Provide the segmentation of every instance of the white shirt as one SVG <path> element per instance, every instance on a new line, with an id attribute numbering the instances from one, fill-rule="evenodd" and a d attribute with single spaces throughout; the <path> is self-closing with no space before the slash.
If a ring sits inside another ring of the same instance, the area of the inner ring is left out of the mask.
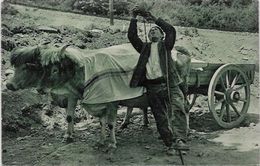
<path id="1" fill-rule="evenodd" d="M 152 42 L 151 47 L 150 55 L 148 61 L 148 63 L 146 65 L 146 78 L 149 79 L 155 79 L 163 76 L 162 71 L 160 66 L 160 62 L 158 48 L 158 43 L 156 42 Z"/>

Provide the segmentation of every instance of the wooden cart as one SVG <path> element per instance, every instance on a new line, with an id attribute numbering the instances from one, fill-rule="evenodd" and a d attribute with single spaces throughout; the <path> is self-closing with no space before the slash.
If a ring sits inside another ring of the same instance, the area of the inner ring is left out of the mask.
<path id="1" fill-rule="evenodd" d="M 199 94 L 208 95 L 208 103 L 209 109 L 212 113 L 216 121 L 221 127 L 226 128 L 232 128 L 240 124 L 244 119 L 248 110 L 250 101 L 250 85 L 253 83 L 255 70 L 255 64 L 217 64 L 207 63 L 200 61 L 192 61 L 190 75 L 188 83 L 188 95 L 193 96 L 190 102 L 190 108 L 193 106 L 198 95 Z"/>

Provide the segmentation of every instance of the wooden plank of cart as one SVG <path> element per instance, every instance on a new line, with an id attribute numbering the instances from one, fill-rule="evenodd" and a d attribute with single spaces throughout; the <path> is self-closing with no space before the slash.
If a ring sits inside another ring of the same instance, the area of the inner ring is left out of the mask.
<path id="1" fill-rule="evenodd" d="M 244 119 L 248 110 L 250 102 L 250 85 L 253 83 L 255 71 L 255 64 L 239 64 L 207 63 L 202 61 L 192 60 L 191 64 L 191 68 L 190 75 L 188 83 L 188 97 L 190 97 L 190 110 L 194 104 L 198 94 L 207 95 L 208 97 L 208 103 L 209 109 L 217 123 L 224 128 L 232 128 L 238 126 Z"/>

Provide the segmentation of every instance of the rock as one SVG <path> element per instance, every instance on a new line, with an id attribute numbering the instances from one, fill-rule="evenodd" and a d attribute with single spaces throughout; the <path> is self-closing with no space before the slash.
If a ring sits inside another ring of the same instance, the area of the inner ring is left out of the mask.
<path id="1" fill-rule="evenodd" d="M 31 33 L 35 30 L 31 27 L 19 26 L 17 26 L 12 29 L 11 30 L 13 34 L 26 34 Z"/>
<path id="2" fill-rule="evenodd" d="M 15 42 L 9 39 L 6 39 L 2 38 L 1 42 L 2 46 L 2 50 L 3 49 L 7 51 L 10 51 L 16 47 L 16 46 Z"/>
<path id="3" fill-rule="evenodd" d="M 18 137 L 17 140 L 18 141 L 24 140 L 24 137 Z"/>
<path id="4" fill-rule="evenodd" d="M 239 148 L 235 147 L 226 147 L 228 148 L 224 148 L 224 150 L 237 150 Z"/>
<path id="5" fill-rule="evenodd" d="M 87 48 L 86 47 L 86 45 L 84 43 L 80 42 L 76 42 L 75 45 L 80 48 L 83 49 Z"/>
<path id="6" fill-rule="evenodd" d="M 51 157 L 54 159 L 59 159 L 62 155 L 58 153 L 55 153 L 54 155 L 53 153 Z"/>
<path id="7" fill-rule="evenodd" d="M 13 34 L 8 28 L 4 27 L 4 29 L 3 27 L 1 31 L 3 36 L 13 36 Z"/>
<path id="8" fill-rule="evenodd" d="M 249 126 L 250 127 L 256 126 L 256 124 L 254 123 L 250 123 Z"/>
<path id="9" fill-rule="evenodd" d="M 5 76 L 7 76 L 11 74 L 14 74 L 14 70 L 10 69 L 7 69 L 5 72 Z"/>
<path id="10" fill-rule="evenodd" d="M 144 160 L 144 162 L 148 161 L 152 159 L 152 157 L 146 157 Z"/>
<path id="11" fill-rule="evenodd" d="M 37 28 L 39 29 L 37 30 L 49 33 L 57 33 L 61 32 L 57 29 L 46 26 L 41 26 Z"/>
<path id="12" fill-rule="evenodd" d="M 2 59 L 2 63 L 1 61 L 2 65 L 4 65 L 6 64 L 6 60 L 4 59 Z"/>
<path id="13" fill-rule="evenodd" d="M 150 149 L 150 146 L 145 146 L 145 149 Z"/>
<path id="14" fill-rule="evenodd" d="M 89 32 L 88 30 L 87 37 L 94 38 L 98 38 L 103 34 L 98 32 L 93 32 L 91 29 Z"/>
<path id="15" fill-rule="evenodd" d="M 93 29 L 91 30 L 90 31 L 90 32 L 102 34 L 104 33 L 104 31 L 99 29 Z"/>
<path id="16" fill-rule="evenodd" d="M 248 50 L 244 48 L 238 52 L 240 52 L 240 53 L 244 55 L 248 55 Z"/>
<path id="17" fill-rule="evenodd" d="M 44 39 L 41 43 L 42 45 L 46 45 L 52 42 L 48 39 Z"/>
<path id="18" fill-rule="evenodd" d="M 177 39 L 178 40 L 183 40 L 184 39 L 184 35 L 180 35 Z"/>
<path id="19" fill-rule="evenodd" d="M 197 155 L 197 157 L 203 157 L 204 155 L 204 153 L 203 152 L 199 152 Z"/>

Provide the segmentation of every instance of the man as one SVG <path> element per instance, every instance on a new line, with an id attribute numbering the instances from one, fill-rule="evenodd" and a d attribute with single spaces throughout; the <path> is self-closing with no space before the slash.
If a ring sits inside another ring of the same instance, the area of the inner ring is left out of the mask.
<path id="1" fill-rule="evenodd" d="M 172 127 L 173 122 L 175 120 L 172 109 L 181 109 L 179 105 L 180 102 L 183 108 L 184 103 L 183 94 L 179 87 L 182 82 L 182 80 L 177 71 L 171 56 L 171 51 L 175 43 L 176 36 L 176 32 L 175 28 L 160 18 L 156 18 L 150 13 L 137 8 L 134 8 L 132 12 L 132 17 L 128 31 L 128 36 L 129 40 L 135 49 L 141 54 L 134 72 L 130 83 L 130 87 L 144 86 L 147 90 L 148 101 L 156 122 L 157 128 L 164 143 L 167 147 L 168 154 L 172 154 L 173 152 L 172 146 L 174 141 L 179 147 L 184 145 L 182 137 L 176 127 Z M 147 43 L 142 41 L 138 36 L 137 31 L 137 15 L 143 16 L 146 20 L 155 22 L 156 26 L 151 28 L 148 34 L 148 37 L 151 42 Z M 171 106 L 172 102 L 176 102 L 176 95 L 178 103 Z"/>

